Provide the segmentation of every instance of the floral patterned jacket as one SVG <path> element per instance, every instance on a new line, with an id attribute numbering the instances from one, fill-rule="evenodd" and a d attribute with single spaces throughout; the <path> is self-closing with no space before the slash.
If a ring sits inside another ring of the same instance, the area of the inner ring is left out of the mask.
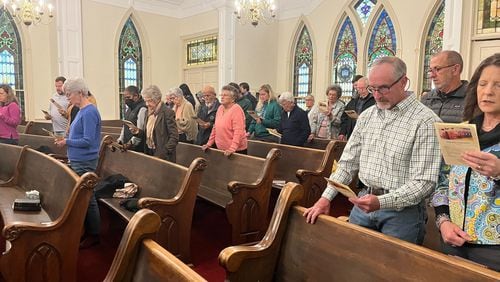
<path id="1" fill-rule="evenodd" d="M 449 207 L 451 221 L 464 230 L 472 239 L 474 244 L 496 245 L 500 245 L 500 186 L 487 177 L 480 174 L 466 166 L 453 165 L 453 166 L 445 166 L 444 169 L 449 169 L 449 179 L 439 177 L 440 181 L 436 190 L 432 196 L 431 202 L 434 207 L 446 205 Z M 483 150 L 484 152 L 500 151 L 500 143 Z"/>

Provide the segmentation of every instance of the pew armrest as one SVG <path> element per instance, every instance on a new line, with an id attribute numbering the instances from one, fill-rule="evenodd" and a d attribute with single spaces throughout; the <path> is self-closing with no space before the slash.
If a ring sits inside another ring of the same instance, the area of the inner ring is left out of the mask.
<path id="1" fill-rule="evenodd" d="M 219 255 L 219 264 L 223 267 L 229 272 L 237 272 L 245 261 L 253 259 L 260 259 L 273 254 L 272 243 L 274 242 L 264 242 L 264 244 L 259 243 L 255 245 L 251 246 L 234 246 L 228 247 L 221 251 Z"/>

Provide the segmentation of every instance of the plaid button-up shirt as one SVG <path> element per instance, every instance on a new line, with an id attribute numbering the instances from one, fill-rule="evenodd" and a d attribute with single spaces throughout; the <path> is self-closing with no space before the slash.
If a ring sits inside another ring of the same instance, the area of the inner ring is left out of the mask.
<path id="1" fill-rule="evenodd" d="M 359 170 L 359 179 L 369 187 L 389 190 L 389 193 L 378 196 L 381 209 L 400 209 L 418 204 L 428 195 L 432 192 L 437 182 L 441 158 L 438 142 L 433 123 L 441 121 L 437 115 L 417 100 L 414 94 L 409 96 L 389 110 L 382 110 L 374 106 L 366 110 L 360 115 L 355 128 L 344 150 L 336 171 L 331 175 L 330 179 L 346 184 L 350 183 L 355 172 Z M 338 193 L 334 188 L 329 186 L 325 190 L 322 197 L 332 200 Z"/>

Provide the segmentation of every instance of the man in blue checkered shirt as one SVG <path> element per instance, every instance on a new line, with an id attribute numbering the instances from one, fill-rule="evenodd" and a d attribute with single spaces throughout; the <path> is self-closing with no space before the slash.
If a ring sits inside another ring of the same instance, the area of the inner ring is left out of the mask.
<path id="1" fill-rule="evenodd" d="M 367 89 L 375 97 L 376 105 L 364 111 L 359 117 L 355 128 L 345 148 L 337 169 L 329 178 L 346 185 L 351 182 L 355 173 L 359 171 L 359 179 L 368 186 L 360 192 L 357 199 L 353 198 L 348 199 L 355 205 L 348 219 L 351 223 L 366 227 L 413 243 L 422 244 L 425 233 L 426 210 L 424 204 L 424 198 L 432 192 L 437 182 L 441 157 L 438 143 L 433 124 L 441 121 L 435 113 L 417 100 L 414 95 L 405 91 L 408 81 L 405 62 L 395 57 L 383 57 L 374 61 L 368 75 L 369 85 Z M 304 213 L 307 223 L 314 223 L 319 214 L 329 214 L 330 202 L 338 193 L 333 186 L 328 186 L 318 201 Z"/>

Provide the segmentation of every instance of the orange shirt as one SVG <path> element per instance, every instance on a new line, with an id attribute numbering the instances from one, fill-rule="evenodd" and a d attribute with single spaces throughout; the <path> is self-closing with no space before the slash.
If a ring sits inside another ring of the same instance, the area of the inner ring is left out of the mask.
<path id="1" fill-rule="evenodd" d="M 214 125 L 209 139 L 206 145 L 211 146 L 215 143 L 218 149 L 233 152 L 247 149 L 247 139 L 245 129 L 245 116 L 241 107 L 237 104 L 233 104 L 229 109 L 225 109 L 223 105 L 219 106 L 217 111 Z"/>

